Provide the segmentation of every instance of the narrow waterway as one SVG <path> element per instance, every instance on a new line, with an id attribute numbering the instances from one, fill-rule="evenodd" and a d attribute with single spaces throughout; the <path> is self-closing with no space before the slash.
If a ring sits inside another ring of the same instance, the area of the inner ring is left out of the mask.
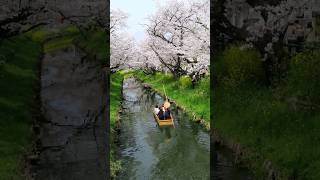
<path id="1" fill-rule="evenodd" d="M 188 116 L 182 111 L 173 106 L 171 108 L 173 113 L 175 128 L 171 127 L 159 127 L 155 121 L 151 111 L 155 105 L 163 103 L 163 98 L 155 93 L 143 88 L 143 85 L 133 78 L 124 79 L 123 88 L 123 110 L 121 114 L 121 128 L 119 153 L 123 164 L 123 169 L 118 178 L 119 179 L 178 179 L 210 179 L 210 138 L 208 133 L 198 124 L 192 122 Z M 235 168 L 228 160 L 228 155 L 223 151 L 215 153 L 215 161 L 211 171 L 214 171 L 214 179 L 249 179 L 247 171 L 242 169 Z M 232 173 L 231 177 L 228 173 Z"/>

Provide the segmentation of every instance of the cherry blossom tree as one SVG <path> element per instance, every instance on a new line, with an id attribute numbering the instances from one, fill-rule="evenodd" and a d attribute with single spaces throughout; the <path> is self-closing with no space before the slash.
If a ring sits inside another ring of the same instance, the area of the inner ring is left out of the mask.
<path id="1" fill-rule="evenodd" d="M 165 5 L 159 7 L 156 13 L 150 16 L 146 29 L 147 36 L 145 40 L 138 44 L 136 44 L 131 36 L 125 32 L 126 22 L 128 15 L 120 10 L 111 10 L 110 32 L 111 50 L 111 69 L 116 70 L 126 68 L 138 68 L 143 69 L 147 73 L 153 73 L 156 71 L 169 71 L 177 78 L 183 75 L 188 75 L 197 81 L 203 73 L 208 72 L 208 68 L 210 60 L 210 7 L 209 0 L 192 0 L 187 2 L 176 0 L 171 0 Z"/>
<path id="2" fill-rule="evenodd" d="M 146 31 L 148 35 L 147 40 L 147 47 L 157 58 L 162 65 L 172 73 L 175 77 L 179 77 L 183 75 L 189 75 L 194 78 L 199 77 L 199 72 L 208 68 L 210 60 L 210 15 L 209 2 L 208 0 L 200 1 L 190 1 L 187 3 L 183 1 L 174 0 L 169 2 L 164 6 L 160 6 L 157 12 L 149 18 L 149 22 L 146 26 Z"/>
<path id="3" fill-rule="evenodd" d="M 110 67 L 112 71 L 113 71 L 130 67 L 130 61 L 131 63 L 133 58 L 134 60 L 135 50 L 135 45 L 133 37 L 130 34 L 126 33 L 119 33 L 121 34 L 113 35 L 111 33 L 110 42 L 111 55 L 110 58 Z"/>
<path id="4" fill-rule="evenodd" d="M 115 10 L 111 9 L 110 16 L 110 54 L 111 52 L 110 61 L 110 65 L 111 71 L 115 71 L 119 69 L 122 69 L 129 66 L 129 60 L 133 59 L 134 51 L 134 47 L 135 45 L 133 37 L 125 31 L 126 23 L 128 16 L 126 13 L 120 10 Z"/>
<path id="5" fill-rule="evenodd" d="M 135 49 L 135 55 L 131 62 L 130 62 L 133 68 L 136 68 L 143 69 L 146 74 L 153 74 L 157 71 L 161 71 L 164 70 L 162 65 L 158 58 L 152 50 L 149 45 L 147 40 L 144 40 L 137 45 Z"/>
<path id="6" fill-rule="evenodd" d="M 110 33 L 113 34 L 117 34 L 120 30 L 126 26 L 126 21 L 128 17 L 128 15 L 124 12 L 118 9 L 114 10 L 115 9 L 111 9 L 110 14 Z"/>

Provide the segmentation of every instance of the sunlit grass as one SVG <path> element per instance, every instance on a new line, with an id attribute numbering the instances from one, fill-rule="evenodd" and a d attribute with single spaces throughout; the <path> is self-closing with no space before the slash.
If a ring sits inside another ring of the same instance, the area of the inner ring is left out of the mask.
<path id="1" fill-rule="evenodd" d="M 115 177 L 117 172 L 121 171 L 121 162 L 120 160 L 116 160 L 115 156 L 115 152 L 116 146 L 113 142 L 116 135 L 114 130 L 116 122 L 119 120 L 118 117 L 118 113 L 121 107 L 121 103 L 122 99 L 121 95 L 122 83 L 124 77 L 124 73 L 121 71 L 111 74 L 110 83 L 110 124 L 111 138 L 110 136 L 111 141 L 110 148 L 111 146 L 110 155 L 110 167 L 111 177 Z"/>
<path id="2" fill-rule="evenodd" d="M 122 83 L 124 76 L 122 72 L 118 72 L 111 75 L 110 85 L 110 125 L 112 129 L 114 128 L 115 124 L 118 119 L 118 112 L 120 108 L 121 102 L 122 97 L 121 96 Z"/>

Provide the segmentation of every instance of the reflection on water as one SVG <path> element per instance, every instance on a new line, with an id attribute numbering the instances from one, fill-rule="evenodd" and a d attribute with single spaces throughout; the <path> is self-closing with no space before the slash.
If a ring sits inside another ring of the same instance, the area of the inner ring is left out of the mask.
<path id="1" fill-rule="evenodd" d="M 175 127 L 158 127 L 152 114 L 153 107 L 158 104 L 164 103 L 162 97 L 154 93 L 144 90 L 140 83 L 136 82 L 132 77 L 124 81 L 123 90 L 124 101 L 123 102 L 123 112 L 121 116 L 120 153 L 121 159 L 123 163 L 123 170 L 117 179 L 162 179 L 197 179 L 201 180 L 210 179 L 210 138 L 208 133 L 204 131 L 198 124 L 193 123 L 185 113 L 176 109 L 175 107 L 171 107 L 174 119 Z M 222 172 L 214 175 L 215 179 L 228 179 L 229 177 L 237 179 L 236 176 L 227 176 L 225 170 L 236 169 L 234 168 L 225 168 L 222 166 L 229 166 L 223 158 L 225 155 L 218 153 L 215 159 L 218 161 L 213 166 L 214 174 L 217 170 Z M 240 172 L 235 170 L 233 174 L 241 177 L 245 177 Z"/>

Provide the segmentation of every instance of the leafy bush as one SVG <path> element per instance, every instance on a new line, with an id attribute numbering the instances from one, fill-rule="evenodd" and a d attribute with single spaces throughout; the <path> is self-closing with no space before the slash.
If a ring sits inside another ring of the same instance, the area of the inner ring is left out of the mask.
<path id="1" fill-rule="evenodd" d="M 181 76 L 179 79 L 179 88 L 181 89 L 185 89 L 192 86 L 191 78 L 188 76 Z"/>
<path id="2" fill-rule="evenodd" d="M 294 96 L 298 98 L 303 101 L 310 103 L 319 105 L 320 101 L 320 75 L 319 71 L 320 67 L 320 51 L 308 51 L 299 54 L 292 58 L 288 75 L 287 82 L 287 92 L 290 96 Z"/>
<path id="3" fill-rule="evenodd" d="M 205 76 L 207 77 L 202 78 L 199 82 L 197 86 L 200 87 L 198 88 L 204 90 L 209 91 L 210 87 L 210 76 Z"/>
<path id="4" fill-rule="evenodd" d="M 263 71 L 262 62 L 257 51 L 253 49 L 243 48 L 238 45 L 232 45 L 225 50 L 217 59 L 214 65 L 214 72 L 218 79 L 219 83 L 231 87 L 235 87 L 241 84 L 246 83 L 256 83 L 261 81 L 264 79 L 264 75 Z"/>

